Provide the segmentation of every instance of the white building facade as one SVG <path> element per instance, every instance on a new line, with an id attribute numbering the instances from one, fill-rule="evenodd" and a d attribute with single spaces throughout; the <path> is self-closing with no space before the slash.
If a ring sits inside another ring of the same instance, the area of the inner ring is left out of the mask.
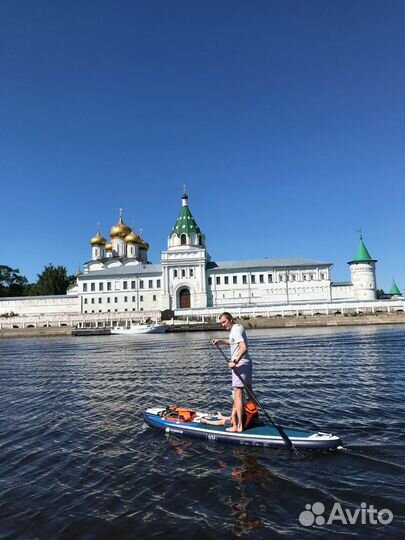
<path id="1" fill-rule="evenodd" d="M 196 222 L 188 206 L 188 196 L 183 194 L 181 209 L 176 222 L 168 238 L 167 249 L 162 252 L 160 264 L 151 264 L 148 259 L 149 244 L 124 223 L 121 210 L 118 223 L 110 229 L 110 242 L 102 236 L 98 227 L 97 234 L 90 241 L 93 258 L 83 265 L 83 272 L 78 274 L 76 284 L 70 287 L 66 296 L 52 297 L 0 298 L 0 315 L 12 312 L 22 315 L 105 314 L 130 314 L 155 313 L 166 310 L 186 312 L 196 310 L 228 309 L 284 305 L 312 304 L 355 301 L 371 301 L 376 299 L 375 259 L 372 259 L 364 244 L 362 237 L 354 259 L 348 263 L 351 274 L 351 282 L 335 283 L 332 279 L 332 263 L 298 258 L 275 259 L 271 258 L 218 262 L 212 261 L 207 251 L 205 237 Z"/>
<path id="2" fill-rule="evenodd" d="M 352 278 L 350 282 L 334 283 L 332 279 L 332 263 L 298 258 L 275 259 L 267 258 L 253 260 L 216 262 L 212 261 L 207 251 L 204 235 L 197 224 L 188 206 L 188 197 L 184 193 L 180 213 L 168 239 L 167 249 L 161 253 L 161 264 L 150 264 L 147 259 L 148 244 L 123 222 L 121 212 L 119 222 L 110 230 L 111 242 L 107 242 L 99 232 L 90 242 L 92 247 L 92 260 L 85 264 L 83 273 L 78 276 L 76 287 L 69 292 L 78 295 L 80 313 L 136 312 L 156 310 L 189 310 L 217 307 L 226 308 L 283 304 L 374 300 L 376 296 L 375 260 L 370 257 L 361 237 L 359 247 L 355 257 L 349 264 Z"/>

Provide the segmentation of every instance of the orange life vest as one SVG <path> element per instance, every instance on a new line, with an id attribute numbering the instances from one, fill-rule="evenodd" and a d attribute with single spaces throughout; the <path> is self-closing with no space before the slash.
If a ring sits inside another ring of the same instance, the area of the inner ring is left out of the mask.
<path id="1" fill-rule="evenodd" d="M 196 416 L 196 412 L 189 409 L 184 408 L 175 406 L 168 406 L 165 411 L 161 414 L 166 418 L 177 421 L 182 422 L 188 422 L 192 420 Z"/>

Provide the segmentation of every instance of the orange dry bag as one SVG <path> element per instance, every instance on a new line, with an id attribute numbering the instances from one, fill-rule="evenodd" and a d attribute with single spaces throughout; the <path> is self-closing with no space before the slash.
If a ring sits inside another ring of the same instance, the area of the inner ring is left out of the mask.
<path id="1" fill-rule="evenodd" d="M 252 420 L 258 416 L 258 407 L 256 403 L 252 400 L 248 400 L 244 405 L 244 421 L 243 426 L 245 430 L 250 424 Z"/>

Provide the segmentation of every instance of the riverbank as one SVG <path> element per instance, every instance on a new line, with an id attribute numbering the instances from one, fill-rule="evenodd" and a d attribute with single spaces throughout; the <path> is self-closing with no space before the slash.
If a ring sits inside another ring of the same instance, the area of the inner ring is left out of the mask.
<path id="1" fill-rule="evenodd" d="M 341 315 L 309 315 L 277 317 L 246 317 L 236 320 L 248 329 L 285 328 L 320 327 L 371 325 L 405 324 L 405 312 L 395 312 L 393 313 L 357 314 Z M 35 337 L 45 337 L 71 335 L 74 330 L 69 326 L 48 326 L 50 327 L 8 328 L 4 328 L 0 329 L 0 338 Z M 176 320 L 176 324 L 169 326 L 169 332 L 187 332 L 210 331 L 222 330 L 218 322 L 188 322 L 183 324 Z M 108 329 L 91 329 L 89 328 L 87 332 L 84 332 L 80 335 L 108 335 Z"/>

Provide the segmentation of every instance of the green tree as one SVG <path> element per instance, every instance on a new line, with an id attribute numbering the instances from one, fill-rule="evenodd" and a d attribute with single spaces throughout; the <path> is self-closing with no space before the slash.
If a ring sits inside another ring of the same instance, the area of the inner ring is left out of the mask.
<path id="1" fill-rule="evenodd" d="M 7 297 L 20 296 L 24 295 L 24 289 L 28 282 L 25 276 L 20 275 L 19 269 L 12 269 L 10 266 L 0 265 L 0 297 Z"/>
<path id="2" fill-rule="evenodd" d="M 386 295 L 385 294 L 384 290 L 380 289 L 377 289 L 376 292 L 377 299 L 382 298 Z"/>
<path id="3" fill-rule="evenodd" d="M 68 276 L 66 268 L 62 266 L 55 267 L 51 264 L 44 267 L 44 271 L 40 274 L 38 274 L 38 280 L 35 287 L 36 293 L 38 295 L 62 295 L 66 294 L 67 289 L 72 281 L 75 279 L 74 276 Z"/>

